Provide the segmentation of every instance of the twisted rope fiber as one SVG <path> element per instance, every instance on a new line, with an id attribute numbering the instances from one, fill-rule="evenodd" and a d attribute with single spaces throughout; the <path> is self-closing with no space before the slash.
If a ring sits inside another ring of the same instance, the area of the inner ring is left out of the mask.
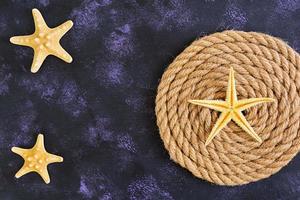
<path id="1" fill-rule="evenodd" d="M 190 171 L 197 177 L 219 185 L 240 185 L 266 178 L 280 170 L 298 153 L 300 147 L 299 116 L 300 100 L 299 96 L 300 86 L 300 57 L 295 51 L 281 40 L 265 34 L 253 32 L 231 31 L 225 31 L 207 36 L 195 41 L 180 54 L 170 65 L 164 73 L 160 82 L 156 99 L 156 110 L 157 122 L 164 145 L 170 155 L 171 159 Z M 206 148 L 205 141 L 218 117 L 219 113 L 210 109 L 187 103 L 188 99 L 225 99 L 229 71 L 230 67 L 234 67 L 238 98 L 242 99 L 254 97 L 268 97 L 276 99 L 274 103 L 258 105 L 245 111 L 245 116 L 258 135 L 262 138 L 263 142 L 259 144 L 249 136 L 233 122 L 229 123 L 212 141 Z"/>

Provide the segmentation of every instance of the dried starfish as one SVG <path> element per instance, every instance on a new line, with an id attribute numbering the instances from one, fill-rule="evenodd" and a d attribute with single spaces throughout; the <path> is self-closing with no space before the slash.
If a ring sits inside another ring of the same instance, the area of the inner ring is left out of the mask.
<path id="1" fill-rule="evenodd" d="M 47 165 L 57 162 L 63 162 L 63 158 L 59 156 L 52 154 L 48 153 L 45 149 L 44 144 L 44 136 L 41 134 L 39 134 L 36 143 L 33 148 L 29 149 L 25 149 L 17 147 L 13 147 L 11 150 L 15 153 L 19 155 L 24 158 L 24 163 L 21 169 L 16 173 L 15 177 L 18 178 L 30 172 L 35 172 L 39 174 L 47 184 L 50 183 L 50 179 L 49 174 L 47 169 Z"/>
<path id="2" fill-rule="evenodd" d="M 40 68 L 44 61 L 48 55 L 53 55 L 65 61 L 65 62 L 72 63 L 72 57 L 61 47 L 60 43 L 60 39 L 70 30 L 74 23 L 70 20 L 66 22 L 55 28 L 49 28 L 45 22 L 41 14 L 37 9 L 33 9 L 32 12 L 34 20 L 35 26 L 35 31 L 32 35 L 20 36 L 16 36 L 9 39 L 11 43 L 24 46 L 28 46 L 34 49 L 34 56 L 31 68 L 31 73 L 36 73 Z"/>
<path id="3" fill-rule="evenodd" d="M 227 91 L 226 94 L 226 101 L 214 100 L 190 100 L 187 102 L 194 104 L 209 108 L 217 111 L 222 112 L 221 113 L 206 141 L 204 146 L 207 146 L 212 140 L 221 130 L 223 128 L 232 120 L 237 124 L 247 133 L 256 140 L 261 143 L 262 142 L 261 138 L 257 135 L 251 126 L 247 121 L 245 117 L 242 112 L 244 110 L 261 103 L 269 102 L 273 102 L 275 100 L 271 98 L 252 98 L 240 100 L 237 99 L 237 96 L 234 75 L 234 71 L 231 67 L 230 71 Z"/>

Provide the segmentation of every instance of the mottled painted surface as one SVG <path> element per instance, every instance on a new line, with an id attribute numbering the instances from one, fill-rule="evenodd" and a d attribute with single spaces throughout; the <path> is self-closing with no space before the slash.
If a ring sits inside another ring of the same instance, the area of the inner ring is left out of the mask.
<path id="1" fill-rule="evenodd" d="M 160 139 L 155 120 L 154 101 L 159 80 L 164 70 L 174 58 L 179 53 L 195 39 L 201 36 L 226 29 L 234 29 L 263 32 L 283 38 L 295 49 L 300 50 L 300 1 L 294 0 L 251 1 L 195 0 L 191 1 L 177 0 L 168 1 L 160 0 L 153 1 L 131 0 L 74 0 L 70 1 L 52 0 L 0 0 L 0 7 L 0 182 L 0 200 L 41 199 L 45 200 L 110 199 L 167 199 L 223 199 L 227 200 L 244 199 L 300 199 L 300 157 L 298 156 L 285 168 L 269 179 L 239 187 L 220 187 L 195 178 L 187 171 L 171 161 Z M 9 36 L 34 32 L 31 11 L 34 6 L 41 10 L 49 26 L 56 26 L 68 19 L 74 20 L 74 27 L 62 40 L 63 45 L 75 59 L 71 65 L 53 57 L 48 58 L 38 74 L 31 74 L 29 68 L 32 58 L 32 49 L 12 45 L 8 42 Z M 64 156 L 64 163 L 50 165 L 51 184 L 47 185 L 35 174 L 30 174 L 15 180 L 14 175 L 23 162 L 21 158 L 11 152 L 10 148 L 15 145 L 27 148 L 33 146 L 38 132 L 45 133 L 46 147 L 49 152 Z"/>

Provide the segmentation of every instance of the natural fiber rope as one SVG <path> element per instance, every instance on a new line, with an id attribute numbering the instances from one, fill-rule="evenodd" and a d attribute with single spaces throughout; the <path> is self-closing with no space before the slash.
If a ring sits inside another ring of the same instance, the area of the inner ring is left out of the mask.
<path id="1" fill-rule="evenodd" d="M 253 32 L 225 31 L 207 36 L 195 41 L 177 57 L 164 73 L 160 82 L 156 99 L 156 108 L 157 122 L 164 145 L 173 160 L 192 172 L 195 176 L 220 185 L 240 185 L 266 178 L 280 170 L 284 166 L 296 155 L 300 147 L 299 117 L 300 100 L 299 96 L 300 88 L 300 57 L 294 50 L 281 40 L 265 34 Z M 212 141 L 206 148 L 204 144 L 206 139 L 218 117 L 219 113 L 210 109 L 187 103 L 188 99 L 225 99 L 229 71 L 230 67 L 234 67 L 238 99 L 257 97 L 268 97 L 276 99 L 276 102 L 269 104 L 263 104 L 250 108 L 244 113 L 247 119 L 256 132 L 263 140 L 262 144 L 258 143 L 233 122 L 229 123 Z"/>

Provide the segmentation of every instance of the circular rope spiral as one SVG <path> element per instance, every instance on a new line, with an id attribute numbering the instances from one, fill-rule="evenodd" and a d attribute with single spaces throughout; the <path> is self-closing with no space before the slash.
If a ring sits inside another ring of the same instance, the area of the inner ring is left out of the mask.
<path id="1" fill-rule="evenodd" d="M 299 116 L 300 100 L 299 96 L 300 86 L 300 57 L 294 50 L 281 40 L 265 34 L 253 32 L 231 31 L 225 31 L 207 36 L 195 41 L 181 53 L 165 71 L 160 82 L 156 99 L 156 110 L 157 122 L 164 145 L 169 152 L 171 159 L 190 171 L 197 177 L 221 185 L 240 185 L 266 178 L 280 170 L 284 166 L 298 153 L 300 147 Z M 188 99 L 218 99 L 225 100 L 229 70 L 231 66 L 235 70 L 235 74 L 237 94 L 239 99 L 258 97 L 268 97 L 276 99 L 274 103 L 257 105 L 245 111 L 245 116 L 258 135 L 262 138 L 263 142 L 260 144 L 254 140 L 233 122 L 229 123 L 212 141 L 206 148 L 204 143 L 218 117 L 219 113 L 210 109 L 187 103 Z"/>

